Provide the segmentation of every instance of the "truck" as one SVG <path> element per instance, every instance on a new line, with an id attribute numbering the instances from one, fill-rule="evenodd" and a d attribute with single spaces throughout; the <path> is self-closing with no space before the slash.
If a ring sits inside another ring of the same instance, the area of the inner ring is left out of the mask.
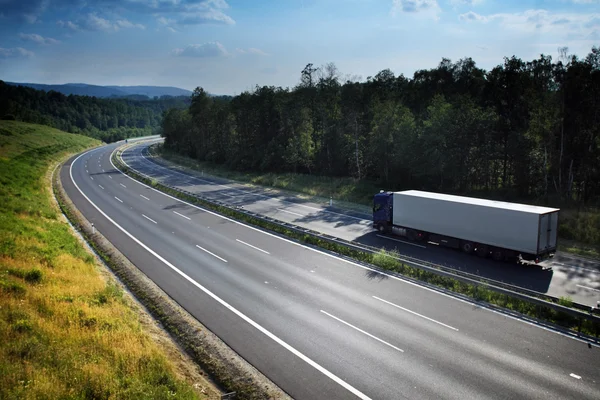
<path id="1" fill-rule="evenodd" d="M 557 248 L 558 232 L 558 219 L 560 209 L 453 195 L 413 190 L 393 192 L 383 190 L 373 196 L 373 227 L 381 232 L 405 238 L 411 241 L 427 243 L 453 248 L 469 254 L 475 254 L 482 258 L 489 257 L 494 260 L 524 263 L 536 263 L 553 256 Z"/>

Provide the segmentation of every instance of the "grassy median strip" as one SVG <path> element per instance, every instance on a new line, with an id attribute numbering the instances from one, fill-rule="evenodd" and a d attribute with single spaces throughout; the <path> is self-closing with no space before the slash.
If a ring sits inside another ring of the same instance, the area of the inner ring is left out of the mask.
<path id="1" fill-rule="evenodd" d="M 242 222 L 282 235 L 300 242 L 314 246 L 390 271 L 467 296 L 475 300 L 481 301 L 555 324 L 573 331 L 596 337 L 600 334 L 600 324 L 585 320 L 581 320 L 563 312 L 558 311 L 546 306 L 540 306 L 533 303 L 499 293 L 489 288 L 474 285 L 405 264 L 397 259 L 398 253 L 382 250 L 376 254 L 351 248 L 345 245 L 324 240 L 309 234 L 304 234 L 287 228 L 283 225 L 267 221 L 252 216 L 229 207 L 222 206 L 164 185 L 156 180 L 140 175 L 123 164 L 119 158 L 119 152 L 115 152 L 113 162 L 126 174 L 161 191 L 188 202 L 208 209 Z M 572 304 L 569 299 L 561 299 L 559 304 L 570 308 Z"/>
<path id="2" fill-rule="evenodd" d="M 0 338 L 0 398 L 116 398 L 191 399 L 218 398 L 215 391 L 210 391 L 212 397 L 205 396 L 179 377 L 161 348 L 143 328 L 138 315 L 121 289 L 102 275 L 94 257 L 86 251 L 62 218 L 59 210 L 52 202 L 47 176 L 49 168 L 68 155 L 99 144 L 96 140 L 43 126 L 12 121 L 0 121 Z"/>

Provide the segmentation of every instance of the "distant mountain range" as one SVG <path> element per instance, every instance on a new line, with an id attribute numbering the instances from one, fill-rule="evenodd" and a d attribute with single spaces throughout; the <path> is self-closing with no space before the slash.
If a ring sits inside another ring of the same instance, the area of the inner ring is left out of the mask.
<path id="1" fill-rule="evenodd" d="M 6 84 L 30 87 L 38 90 L 49 91 L 53 90 L 67 95 L 94 96 L 92 97 L 107 98 L 125 97 L 132 98 L 144 98 L 145 95 L 150 98 L 165 96 L 192 96 L 192 91 L 187 90 L 175 87 L 149 86 L 102 86 L 79 83 L 72 83 L 52 85 L 44 84 L 5 82 Z"/>

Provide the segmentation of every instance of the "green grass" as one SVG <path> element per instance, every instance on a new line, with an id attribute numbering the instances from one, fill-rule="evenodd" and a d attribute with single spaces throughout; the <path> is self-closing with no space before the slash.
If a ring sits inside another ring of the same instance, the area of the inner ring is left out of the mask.
<path id="1" fill-rule="evenodd" d="M 160 146 L 152 149 L 165 159 L 175 163 L 207 174 L 240 182 L 293 192 L 305 197 L 309 197 L 316 202 L 327 203 L 332 196 L 335 201 L 337 207 L 353 209 L 364 212 L 369 212 L 373 194 L 381 189 L 376 183 L 367 181 L 360 181 L 350 178 L 335 178 L 314 175 L 287 173 L 264 173 L 235 171 L 225 166 L 206 162 L 198 162 L 190 158 L 182 156 L 167 150 Z"/>
<path id="2" fill-rule="evenodd" d="M 332 196 L 337 207 L 370 213 L 373 195 L 382 189 L 387 190 L 391 188 L 384 188 L 372 181 L 358 181 L 351 178 L 336 178 L 303 174 L 242 172 L 229 169 L 225 166 L 206 162 L 199 162 L 167 150 L 160 146 L 152 148 L 155 153 L 166 160 L 207 174 L 240 182 L 278 189 L 287 190 L 299 194 L 312 197 L 314 201 L 324 203 Z M 574 210 L 566 208 L 561 210 L 559 221 L 559 250 L 589 257 L 600 259 L 600 210 L 595 209 L 583 210 Z"/>
<path id="3" fill-rule="evenodd" d="M 161 349 L 144 330 L 134 309 L 124 300 L 122 291 L 102 277 L 92 257 L 75 238 L 51 201 L 51 192 L 46 175 L 50 167 L 67 155 L 100 144 L 96 140 L 43 126 L 12 121 L 0 121 L 0 338 L 0 398 L 154 398 L 201 398 L 191 385 L 179 378 L 172 364 Z"/>

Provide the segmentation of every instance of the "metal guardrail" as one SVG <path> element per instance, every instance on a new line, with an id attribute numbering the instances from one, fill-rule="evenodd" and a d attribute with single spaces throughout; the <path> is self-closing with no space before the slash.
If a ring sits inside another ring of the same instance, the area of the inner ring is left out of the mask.
<path id="1" fill-rule="evenodd" d="M 594 314 L 600 314 L 600 309 L 573 303 L 574 308 L 567 307 L 556 303 L 557 298 L 527 289 L 481 277 L 476 275 L 435 264 L 407 256 L 395 257 L 394 258 L 411 266 L 468 284 L 472 285 L 477 288 L 481 287 L 540 306 L 547 307 L 574 317 L 580 319 L 579 332 L 581 328 L 582 320 L 587 320 L 600 325 L 600 317 Z M 160 182 L 160 184 L 171 189 L 214 205 L 224 207 L 263 221 L 290 229 L 300 234 L 306 234 L 333 244 L 339 244 L 356 250 L 374 254 L 380 252 L 379 248 L 350 241 L 325 234 L 246 210 L 242 207 L 229 204 L 194 193 Z M 131 168 L 119 156 L 115 157 L 119 164 L 139 175 L 152 180 L 157 179 Z M 361 262 L 346 256 L 342 256 L 355 262 Z M 400 275 L 404 280 L 408 277 Z M 439 288 L 435 284 L 431 287 Z M 394 273 L 389 270 L 385 273 Z M 596 332 L 597 337 L 600 332 Z"/>

